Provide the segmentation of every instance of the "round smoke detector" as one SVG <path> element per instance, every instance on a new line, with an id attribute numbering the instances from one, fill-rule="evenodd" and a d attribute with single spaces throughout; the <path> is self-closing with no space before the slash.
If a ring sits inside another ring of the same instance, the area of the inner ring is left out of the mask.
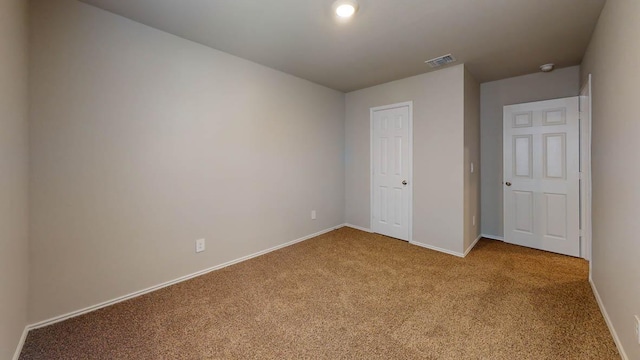
<path id="1" fill-rule="evenodd" d="M 540 70 L 543 72 L 552 72 L 550 71 L 554 70 L 555 64 L 551 63 L 549 63 L 540 66 Z"/>

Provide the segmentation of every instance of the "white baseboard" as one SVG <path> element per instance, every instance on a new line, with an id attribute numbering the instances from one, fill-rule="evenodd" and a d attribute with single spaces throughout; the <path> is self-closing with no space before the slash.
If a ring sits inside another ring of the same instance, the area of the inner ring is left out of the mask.
<path id="1" fill-rule="evenodd" d="M 269 253 L 318 236 L 342 227 L 342 225 L 338 225 L 294 240 L 271 248 L 267 249 L 230 261 L 187 275 L 141 290 L 110 300 L 65 314 L 32 324 L 27 326 L 26 331 L 43 327 L 50 325 L 75 317 L 127 300 L 182 282 L 208 273 L 217 270 Z"/>
<path id="2" fill-rule="evenodd" d="M 475 246 L 479 240 L 483 237 L 482 235 L 478 235 L 478 236 L 473 242 L 465 251 L 463 255 L 463 257 L 466 257 L 469 253 Z"/>
<path id="3" fill-rule="evenodd" d="M 23 348 L 27 335 L 29 331 L 29 326 L 25 326 L 25 327 L 22 334 L 13 357 L 13 360 L 18 360 Z"/>
<path id="4" fill-rule="evenodd" d="M 480 239 L 484 235 L 479 235 L 470 246 L 466 249 L 464 253 L 461 253 L 441 248 L 421 243 L 413 241 L 409 241 L 409 243 L 418 246 L 432 250 L 441 252 L 459 257 L 465 257 L 470 252 Z M 371 229 L 365 228 L 347 223 L 341 225 L 344 227 L 348 227 L 370 233 L 374 233 Z"/>
<path id="5" fill-rule="evenodd" d="M 435 246 L 424 244 L 419 242 L 411 241 L 410 244 L 414 245 L 428 249 L 440 252 L 459 257 L 464 258 L 465 254 L 442 248 L 437 247 Z"/>
<path id="6" fill-rule="evenodd" d="M 596 299 L 598 305 L 607 325 L 622 359 L 625 360 L 629 360 L 629 359 L 625 352 L 621 342 L 614 328 L 610 318 L 605 308 L 600 296 L 594 283 L 590 276 L 589 281 L 590 285 L 591 283 L 592 290 Z"/>
<path id="7" fill-rule="evenodd" d="M 484 235 L 479 235 L 467 249 L 466 249 L 464 253 L 457 252 L 450 250 L 414 241 L 410 241 L 410 245 L 411 244 L 428 249 L 436 251 L 463 258 L 467 256 L 470 251 L 474 248 L 477 243 Z"/>
<path id="8" fill-rule="evenodd" d="M 370 233 L 372 233 L 374 232 L 370 229 L 354 225 L 346 223 L 341 226 L 346 227 L 348 227 L 362 231 Z"/>
<path id="9" fill-rule="evenodd" d="M 481 237 L 494 240 L 503 241 L 504 241 L 504 237 L 503 236 L 491 235 L 485 234 L 481 234 Z"/>

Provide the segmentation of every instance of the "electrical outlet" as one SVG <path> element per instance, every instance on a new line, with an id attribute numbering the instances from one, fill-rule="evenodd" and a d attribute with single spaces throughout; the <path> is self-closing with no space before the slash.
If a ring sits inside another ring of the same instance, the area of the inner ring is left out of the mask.
<path id="1" fill-rule="evenodd" d="M 474 163 L 472 162 L 470 166 L 470 169 L 471 173 L 474 173 Z"/>
<path id="2" fill-rule="evenodd" d="M 635 331 L 638 344 L 640 344 L 640 318 L 637 314 L 635 317 Z"/>
<path id="3" fill-rule="evenodd" d="M 475 226 L 476 222 L 476 218 L 474 214 L 472 217 L 472 225 Z"/>
<path id="4" fill-rule="evenodd" d="M 312 210 L 311 213 L 311 218 L 312 220 L 316 220 L 317 216 L 316 218 L 316 210 Z"/>
<path id="5" fill-rule="evenodd" d="M 195 249 L 196 253 L 197 253 L 205 251 L 205 239 L 200 239 L 196 240 L 196 247 Z"/>

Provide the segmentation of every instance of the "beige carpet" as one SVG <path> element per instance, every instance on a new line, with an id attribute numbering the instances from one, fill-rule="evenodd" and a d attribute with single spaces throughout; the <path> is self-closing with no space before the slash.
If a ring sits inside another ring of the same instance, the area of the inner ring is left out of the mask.
<path id="1" fill-rule="evenodd" d="M 347 228 L 343 228 L 310 240 L 80 317 L 30 332 L 20 359 L 405 359 L 620 359 L 587 280 L 588 264 L 582 260 L 505 244 L 497 241 L 481 240 L 467 258 L 463 259 L 416 247 L 404 242 Z"/>

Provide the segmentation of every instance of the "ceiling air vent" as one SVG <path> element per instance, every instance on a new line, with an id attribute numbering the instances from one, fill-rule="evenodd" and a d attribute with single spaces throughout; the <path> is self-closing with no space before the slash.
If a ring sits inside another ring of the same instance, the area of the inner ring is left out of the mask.
<path id="1" fill-rule="evenodd" d="M 456 60 L 451 54 L 447 54 L 448 55 L 441 56 L 424 62 L 428 64 L 433 68 L 441 66 L 455 62 Z"/>

